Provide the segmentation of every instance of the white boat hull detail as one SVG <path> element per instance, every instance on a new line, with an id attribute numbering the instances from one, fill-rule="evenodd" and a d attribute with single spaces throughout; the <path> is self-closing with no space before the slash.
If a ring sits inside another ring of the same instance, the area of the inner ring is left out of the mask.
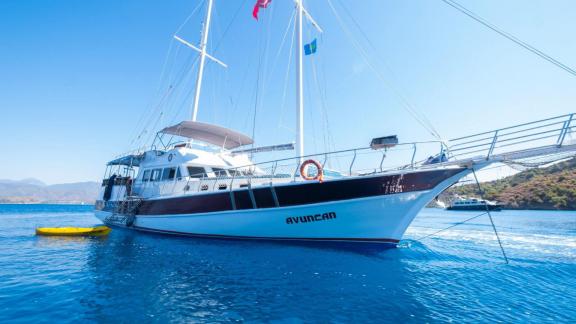
<path id="1" fill-rule="evenodd" d="M 134 229 L 170 234 L 222 238 L 288 240 L 372 242 L 394 244 L 399 241 L 410 224 L 422 208 L 447 187 L 469 172 L 464 171 L 442 182 L 431 190 L 410 192 L 347 200 L 313 204 L 285 207 L 188 214 L 136 216 L 133 225 Z M 109 218 L 112 213 L 99 210 L 95 215 L 108 225 L 117 225 Z"/>

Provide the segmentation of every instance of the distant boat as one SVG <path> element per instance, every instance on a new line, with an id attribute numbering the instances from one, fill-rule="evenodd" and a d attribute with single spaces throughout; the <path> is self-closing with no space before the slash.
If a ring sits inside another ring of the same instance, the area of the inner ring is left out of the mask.
<path id="1" fill-rule="evenodd" d="M 493 211 L 501 211 L 501 204 L 492 201 L 475 198 L 464 198 L 460 197 L 456 200 L 451 202 L 451 204 L 445 209 L 449 210 L 470 211 L 485 211 L 488 206 L 488 210 Z"/>

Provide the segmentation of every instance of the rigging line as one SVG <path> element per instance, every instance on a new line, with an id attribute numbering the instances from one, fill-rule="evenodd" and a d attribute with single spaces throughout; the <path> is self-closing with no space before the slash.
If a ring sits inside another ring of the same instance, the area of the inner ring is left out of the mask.
<path id="1" fill-rule="evenodd" d="M 170 43 L 169 50 L 163 66 L 160 80 L 164 79 L 165 77 L 168 78 L 169 88 L 166 92 L 174 93 L 173 89 L 177 87 L 174 84 L 180 84 L 183 80 L 187 73 L 181 73 L 173 80 L 169 80 L 171 76 L 164 76 L 166 64 L 173 45 L 173 39 Z M 141 131 L 138 136 L 139 137 L 146 132 L 148 127 L 150 123 L 154 121 L 154 117 L 157 113 L 158 109 L 164 104 L 161 101 L 147 118 L 143 116 L 142 121 L 137 124 L 141 124 L 145 120 L 149 120 L 143 124 L 145 125 Z M 218 49 L 224 38 L 234 22 L 242 8 L 248 0 L 244 0 L 237 10 L 232 19 L 226 28 L 220 40 L 216 46 L 215 51 Z M 194 15 L 198 11 L 205 1 L 200 1 L 198 5 L 194 8 L 192 12 L 185 20 L 177 29 L 174 34 L 178 34 L 187 23 Z M 185 69 L 188 73 L 196 64 L 199 58 L 195 57 L 194 62 L 193 61 L 191 69 Z M 177 47 L 175 51 L 179 52 L 179 47 Z M 182 111 L 180 109 L 178 112 Z M 157 125 L 157 122 L 154 124 Z"/>
<path id="2" fill-rule="evenodd" d="M 151 114 L 146 124 L 145 128 L 153 128 L 155 129 L 158 125 L 158 123 L 163 124 L 163 119 L 165 112 L 171 109 L 170 106 L 173 106 L 173 103 L 170 103 L 168 98 L 165 103 L 160 102 L 155 112 Z M 198 61 L 198 57 L 187 61 L 192 61 L 191 68 L 186 70 L 186 72 L 183 70 L 176 74 L 171 81 L 171 75 L 168 75 L 167 78 L 169 89 L 171 88 L 175 90 L 186 77 L 190 71 L 196 64 Z M 177 29 L 174 33 L 174 35 L 178 34 L 182 29 L 188 22 L 205 3 L 207 1 L 200 1 L 190 14 L 185 20 Z M 174 59 L 176 61 L 180 52 L 180 47 L 176 47 L 176 53 Z M 151 132 L 149 135 L 148 141 L 155 139 L 155 133 Z M 170 91 L 173 93 L 177 94 L 179 91 Z M 156 115 L 159 111 L 159 114 L 156 118 Z M 170 101 L 174 102 L 173 100 Z"/>
<path id="3" fill-rule="evenodd" d="M 156 129 L 157 125 L 160 120 L 168 110 L 172 109 L 171 105 L 173 108 L 175 100 L 169 101 L 167 100 L 175 98 L 173 97 L 167 99 L 164 105 L 161 101 L 157 107 L 156 112 L 151 114 L 146 125 L 146 129 Z M 174 90 L 177 86 L 186 79 L 191 77 L 193 68 L 195 67 L 199 60 L 199 57 L 195 57 L 194 59 L 190 59 L 189 62 L 192 60 L 190 69 L 186 69 L 181 71 L 175 80 L 175 86 L 171 85 Z M 176 118 L 177 114 L 181 112 L 184 105 L 182 105 L 171 118 L 170 121 L 172 121 Z M 155 137 L 155 133 L 151 132 L 148 137 L 147 142 L 151 140 Z M 161 109 L 165 104 L 167 108 L 161 111 Z M 160 113 L 157 118 L 155 117 L 158 112 Z M 179 92 L 174 92 L 177 94 Z M 192 56 L 192 54 L 189 55 Z"/>
<path id="4" fill-rule="evenodd" d="M 254 109 L 252 123 L 252 132 L 251 137 L 254 142 L 256 124 L 256 119 L 259 97 L 260 83 L 260 79 L 262 60 L 262 55 L 260 52 L 258 63 L 257 77 L 256 84 L 255 94 Z M 251 160 L 253 156 L 253 152 L 252 151 L 251 154 L 250 158 Z M 252 143 L 252 148 L 254 148 L 254 143 Z"/>
<path id="5" fill-rule="evenodd" d="M 223 43 L 224 39 L 228 33 L 231 28 L 233 24 L 236 20 L 240 12 L 241 12 L 248 0 L 244 0 L 240 5 L 234 14 L 232 18 L 224 30 L 221 37 L 220 38 L 216 44 L 214 48 L 214 53 L 216 53 L 222 43 Z M 229 81 L 224 83 L 229 84 Z M 228 74 L 224 74 L 227 76 L 228 78 Z M 230 98 L 232 101 L 231 97 Z"/>
<path id="6" fill-rule="evenodd" d="M 205 2 L 205 0 L 201 1 L 200 1 L 196 7 L 195 7 L 191 13 L 185 20 L 177 29 L 174 34 L 178 34 L 181 30 L 187 23 L 192 17 L 199 9 Z"/>
<path id="7" fill-rule="evenodd" d="M 441 139 L 441 137 L 437 131 L 431 125 L 424 116 L 420 116 L 415 108 L 397 88 L 392 83 L 388 82 L 369 60 L 368 55 L 359 43 L 355 40 L 350 31 L 346 26 L 330 0 L 328 0 L 328 4 L 329 4 L 341 27 L 345 32 L 350 41 L 361 55 L 365 62 L 374 72 L 381 82 L 385 84 L 398 98 L 406 111 L 425 129 L 434 137 Z M 390 72 L 392 70 L 384 64 Z M 344 7 L 345 12 L 347 12 L 346 8 Z M 352 15 L 348 13 L 350 17 Z"/>
<path id="8" fill-rule="evenodd" d="M 434 137 L 438 139 L 442 138 L 434 130 L 430 129 L 422 119 L 422 118 L 417 115 L 414 108 L 410 104 L 406 98 L 390 83 L 389 83 L 370 61 L 367 54 L 363 49 L 357 42 L 351 34 L 350 30 L 346 27 L 341 17 L 336 10 L 331 0 L 327 0 L 327 1 L 341 28 L 342 28 L 349 40 L 360 54 L 364 61 L 373 71 L 379 80 L 391 90 L 395 94 L 406 111 L 425 129 Z"/>
<path id="9" fill-rule="evenodd" d="M 506 264 L 509 264 L 509 262 L 501 241 L 498 233 L 496 228 L 491 214 L 487 203 L 485 202 L 484 204 L 493 229 L 502 253 Z M 477 185 L 479 191 L 480 197 L 482 200 L 486 201 L 484 198 L 484 193 L 479 182 L 475 171 L 472 167 L 472 172 Z"/>
<path id="10" fill-rule="evenodd" d="M 576 70 L 575 70 L 538 49 L 527 43 L 521 40 L 515 36 L 501 29 L 470 10 L 466 8 L 457 2 L 453 0 L 439 0 L 450 6 L 469 17 L 495 32 L 509 40 L 515 43 L 521 47 L 529 51 L 543 59 L 553 64 L 574 76 L 576 76 Z"/>
<path id="11" fill-rule="evenodd" d="M 354 17 L 346 6 L 343 1 L 337 0 L 340 5 L 356 27 L 374 53 L 378 53 L 376 47 L 358 22 Z M 381 57 L 376 55 L 376 57 L 388 71 L 392 79 L 396 79 L 396 83 L 399 84 L 396 76 L 389 64 Z M 424 114 L 416 110 L 414 106 L 413 108 L 415 113 L 419 113 L 420 117 L 428 126 L 432 130 L 436 133 L 440 139 L 439 133 L 428 119 Z M 400 92 L 402 87 L 399 88 L 401 89 L 396 91 Z M 412 106 L 414 105 L 407 102 Z"/>
<path id="12" fill-rule="evenodd" d="M 155 117 L 156 113 L 152 114 L 148 120 L 146 128 L 149 129 L 157 129 L 158 125 L 165 125 L 163 117 L 167 111 L 173 108 L 175 104 L 175 100 L 168 101 L 168 99 L 172 99 L 175 97 L 170 97 L 172 98 L 167 98 L 166 103 L 159 103 L 158 108 L 162 108 L 165 104 L 167 108 L 163 110 L 158 109 L 159 113 L 158 117 Z M 182 70 L 178 78 L 177 84 L 179 84 L 187 78 L 189 79 L 192 74 L 192 69 Z M 156 132 L 150 132 L 146 138 L 145 142 L 149 142 L 154 140 L 156 136 Z M 185 105 L 181 105 L 180 110 L 179 108 L 170 120 L 171 123 L 182 110 Z M 198 58 L 197 56 L 191 66 L 194 67 L 198 62 Z M 191 91 L 191 89 L 188 93 L 188 97 Z M 179 92 L 175 92 L 177 96 Z M 176 89 L 176 86 L 171 88 Z"/>
<path id="13" fill-rule="evenodd" d="M 253 121 L 252 128 L 252 138 L 255 142 L 255 135 L 257 115 L 258 109 L 261 104 L 262 100 L 266 93 L 266 88 L 268 85 L 266 77 L 268 75 L 269 61 L 269 57 L 268 53 L 270 52 L 272 32 L 273 28 L 270 28 L 272 23 L 275 11 L 275 5 L 270 10 L 270 14 L 266 18 L 266 22 L 265 26 L 267 33 L 264 38 L 263 45 L 263 52 L 260 52 L 259 61 L 258 73 L 257 80 L 256 99 L 255 103 Z M 251 146 L 254 147 L 254 142 Z M 251 158 L 253 155 L 251 153 Z"/>
<path id="14" fill-rule="evenodd" d="M 238 16 L 239 13 L 247 1 L 248 0 L 244 0 L 238 8 L 235 13 L 232 19 L 227 26 L 221 37 L 214 47 L 214 54 L 218 50 L 223 43 L 225 37 Z M 196 56 L 192 65 L 190 69 L 184 69 L 184 73 L 181 73 L 178 83 L 182 82 L 185 77 L 191 78 L 190 77 L 193 69 L 199 61 L 199 56 Z M 181 106 L 172 117 L 171 122 L 174 122 L 178 114 L 183 111 L 183 107 L 186 105 L 181 105 Z M 193 89 L 192 89 L 183 97 L 190 97 Z"/>
<path id="15" fill-rule="evenodd" d="M 244 0 L 238 8 L 235 13 L 233 17 L 225 29 L 221 37 L 217 43 L 214 49 L 214 52 L 215 54 L 219 47 L 223 42 L 223 40 L 225 37 L 238 16 L 238 15 L 241 11 L 247 2 L 249 0 Z"/>
<path id="16" fill-rule="evenodd" d="M 274 67 L 278 65 L 277 64 L 281 51 L 284 46 L 288 33 L 296 15 L 296 11 L 294 11 L 290 19 L 282 38 L 282 40 L 277 52 L 274 58 L 272 66 Z M 269 83 L 271 76 L 271 74 L 267 80 L 267 83 Z"/>
<path id="17" fill-rule="evenodd" d="M 316 59 L 313 57 L 310 58 L 312 68 L 312 72 L 316 86 L 318 90 L 320 101 L 321 115 L 324 127 L 322 136 L 324 144 L 324 151 L 330 151 L 329 142 L 329 125 L 327 113 L 327 109 L 325 89 L 321 87 L 318 75 Z"/>
<path id="18" fill-rule="evenodd" d="M 463 224 L 480 217 L 486 214 L 486 212 L 484 212 L 482 213 L 477 215 L 460 222 L 454 224 L 450 226 L 435 232 L 416 239 L 418 241 L 419 241 L 435 236 L 440 233 L 455 227 Z"/>
<path id="19" fill-rule="evenodd" d="M 327 132 L 328 150 L 326 151 L 335 151 L 336 149 L 335 141 L 333 135 L 330 125 L 328 111 L 328 109 L 325 109 L 324 114 L 325 114 L 326 132 Z M 326 72 L 325 65 L 323 60 L 318 60 L 319 70 L 320 68 L 319 77 L 319 81 L 324 87 L 322 93 L 327 104 L 328 100 L 327 89 Z M 320 43 L 323 44 L 324 42 L 323 34 L 320 34 Z M 328 104 L 325 105 L 328 107 Z"/>
<path id="20" fill-rule="evenodd" d="M 173 123 L 178 117 L 179 119 L 178 115 L 184 111 L 189 109 L 190 105 L 187 101 L 187 99 L 192 98 L 192 94 L 194 93 L 195 89 L 194 87 L 189 87 L 186 91 L 186 87 L 181 87 L 179 91 L 174 98 L 170 104 L 170 109 L 174 110 L 172 117 L 168 122 Z M 199 64 L 200 58 L 198 55 L 194 60 L 194 61 L 190 68 L 182 71 L 186 71 L 180 75 L 179 84 L 188 84 L 192 82 L 196 76 L 195 71 L 195 67 Z"/>
<path id="21" fill-rule="evenodd" d="M 282 96 L 280 109 L 279 126 L 286 128 L 288 128 L 282 124 L 284 114 L 286 102 L 288 84 L 291 65 L 293 55 L 294 51 L 294 45 L 296 29 L 296 24 L 294 24 L 293 27 L 291 41 L 289 50 L 288 61 L 286 67 L 286 71 L 284 79 L 284 83 L 283 92 Z M 295 129 L 289 128 L 288 129 L 295 133 Z"/>
<path id="22" fill-rule="evenodd" d="M 151 124 L 156 120 L 158 112 L 162 112 L 162 108 L 166 105 L 169 105 L 169 99 L 172 99 L 168 96 L 173 94 L 177 88 L 180 83 L 187 74 L 188 70 L 184 71 L 184 70 L 177 74 L 173 80 L 169 80 L 169 86 L 165 94 L 166 94 L 149 114 L 147 118 L 145 118 L 144 126 L 142 132 L 147 132 Z M 198 59 L 194 57 L 194 59 L 191 58 L 187 61 L 190 62 L 192 67 L 197 63 Z M 180 50 L 177 46 L 175 55 L 174 60 L 176 60 Z M 170 79 L 170 75 L 167 75 L 166 78 Z M 151 133 L 150 136 L 154 136 Z M 148 139 L 145 141 L 149 141 L 149 137 Z"/>
<path id="23" fill-rule="evenodd" d="M 129 146 L 133 145 L 140 137 L 145 130 L 145 124 L 146 116 L 146 112 L 140 116 L 140 117 L 136 123 L 132 133 L 131 139 Z M 157 86 L 157 90 L 156 97 L 160 94 L 162 87 L 163 80 L 165 77 L 167 64 L 170 56 L 173 50 L 173 40 L 171 40 L 165 57 L 160 76 Z M 158 107 L 150 103 L 146 109 L 146 110 L 153 114 L 154 110 L 155 112 Z M 169 87 L 162 95 L 160 100 L 162 101 L 165 96 L 172 90 Z"/>
<path id="24" fill-rule="evenodd" d="M 324 102 L 324 98 L 318 79 L 316 65 L 314 58 L 311 58 L 310 61 L 311 63 L 313 79 L 319 95 L 318 95 L 320 103 L 320 113 L 322 120 L 323 122 L 324 120 L 324 108 L 325 103 Z M 325 127 L 323 127 L 322 132 L 322 138 L 324 146 L 324 150 L 322 151 L 328 151 L 330 150 L 326 150 L 327 146 L 326 134 Z M 325 126 L 324 122 L 322 126 Z M 312 123 L 313 125 L 316 123 Z M 313 120 L 315 119 L 310 119 Z"/>
<path id="25" fill-rule="evenodd" d="M 266 74 L 263 70 L 265 70 L 267 59 L 266 55 L 268 51 L 270 40 L 270 34 L 271 36 L 270 28 L 268 28 L 268 33 L 264 39 L 259 39 L 258 65 L 256 76 L 256 82 L 254 96 L 254 107 L 252 119 L 252 128 L 251 137 L 254 142 L 256 127 L 256 122 L 259 103 L 259 100 L 261 100 L 261 78 L 264 79 Z M 271 16 L 270 14 L 265 27 L 270 27 Z M 253 151 L 250 154 L 250 159 L 253 159 Z M 254 148 L 255 143 L 252 143 L 251 147 Z"/>
<path id="26" fill-rule="evenodd" d="M 164 101 L 172 91 L 173 89 L 171 86 L 164 94 L 160 99 L 160 102 L 156 105 L 155 105 L 153 110 L 155 111 L 157 108 L 158 107 L 162 105 Z M 143 135 L 144 135 L 146 131 L 146 127 L 143 128 L 141 132 L 137 133 L 136 138 L 133 139 L 131 143 L 131 145 L 135 143 L 136 141 L 140 140 Z"/>
<path id="27" fill-rule="evenodd" d="M 251 66 L 252 68 L 253 60 L 249 60 L 246 69 L 242 78 L 242 83 L 241 81 L 240 86 L 237 93 L 236 98 L 240 98 L 240 94 L 244 93 L 244 88 L 245 88 L 247 84 L 246 80 L 248 79 L 249 72 L 252 71 Z M 228 123 L 230 123 L 231 119 L 236 117 L 235 115 L 237 110 L 240 103 L 240 99 L 238 99 L 238 100 L 232 103 L 232 111 L 228 116 L 227 124 Z M 251 55 L 248 57 L 253 57 L 256 55 Z"/>

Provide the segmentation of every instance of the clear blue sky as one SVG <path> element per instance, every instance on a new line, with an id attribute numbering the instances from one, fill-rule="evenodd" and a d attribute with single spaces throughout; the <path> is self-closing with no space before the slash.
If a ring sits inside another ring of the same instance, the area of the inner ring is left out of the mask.
<path id="1" fill-rule="evenodd" d="M 199 0 L 148 1 L 136 0 L 67 1 L 57 0 L 2 0 L 0 4 L 0 149 L 0 178 L 16 179 L 34 177 L 49 183 L 99 180 L 107 160 L 129 148 L 141 118 L 157 105 L 168 84 L 186 67 L 191 51 L 172 42 L 172 36 L 197 5 Z M 403 91 L 406 98 L 425 115 L 445 138 L 576 111 L 576 78 L 515 45 L 437 0 L 332 0 L 381 73 Z M 274 0 L 270 8 L 262 11 L 260 23 L 251 18 L 252 0 L 217 0 L 211 51 L 231 66 L 225 70 L 213 64 L 209 66 L 198 120 L 220 124 L 251 134 L 257 66 L 261 57 L 259 100 L 255 138 L 262 145 L 291 142 L 294 138 L 293 70 L 289 74 L 287 98 L 282 101 L 289 43 L 278 50 L 292 11 L 292 0 Z M 366 65 L 343 32 L 325 0 L 313 0 L 305 4 L 326 32 L 321 36 L 309 30 L 304 39 L 319 38 L 318 54 L 306 58 L 307 67 L 314 60 L 321 87 L 326 93 L 325 105 L 334 146 L 340 149 L 363 146 L 375 135 L 398 134 L 403 141 L 424 140 L 431 138 L 402 108 L 396 96 L 383 86 Z M 576 66 L 575 18 L 576 2 L 569 0 L 459 0 L 463 4 L 497 25 L 572 67 Z M 322 106 L 312 71 L 307 69 L 307 153 L 324 150 Z M 175 99 L 164 107 L 162 125 L 186 118 L 193 80 L 185 78 Z M 200 15 L 195 14 L 178 34 L 194 43 L 198 42 Z M 373 51 L 339 4 L 344 3 L 375 47 Z M 171 50 L 164 79 L 160 79 L 169 46 Z M 225 30 L 236 12 L 240 12 L 225 35 Z"/>

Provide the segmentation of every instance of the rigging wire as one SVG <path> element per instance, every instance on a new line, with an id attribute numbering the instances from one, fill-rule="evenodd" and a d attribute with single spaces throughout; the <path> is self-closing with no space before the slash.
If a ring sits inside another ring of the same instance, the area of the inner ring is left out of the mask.
<path id="1" fill-rule="evenodd" d="M 253 70 L 252 69 L 253 60 L 249 60 L 240 84 L 240 86 L 237 93 L 236 98 L 240 98 L 240 94 L 244 93 L 244 88 L 246 87 L 249 74 L 249 72 Z M 236 117 L 236 112 L 240 103 L 240 100 L 235 101 L 237 102 L 232 101 L 232 110 L 230 114 L 228 114 L 227 124 L 228 123 L 230 123 L 232 119 Z M 254 55 L 250 55 L 250 57 L 256 56 Z"/>
<path id="2" fill-rule="evenodd" d="M 290 46 L 289 50 L 288 61 L 286 65 L 286 72 L 284 78 L 284 83 L 282 96 L 280 108 L 279 127 L 283 127 L 295 133 L 295 129 L 282 125 L 282 122 L 284 117 L 286 101 L 288 85 L 292 59 L 295 52 L 294 47 L 295 38 L 296 30 L 296 24 L 294 23 L 292 30 L 292 34 Z"/>
<path id="3" fill-rule="evenodd" d="M 307 57 L 310 64 L 313 83 L 316 87 L 318 96 L 317 99 L 319 101 L 320 111 L 320 122 L 321 120 L 320 130 L 323 149 L 319 150 L 318 147 L 315 125 L 317 125 L 313 122 L 311 123 L 313 138 L 312 136 L 315 151 L 330 151 L 331 144 L 330 140 L 332 135 L 330 130 L 327 109 L 328 105 L 327 103 L 326 86 L 325 77 L 323 80 L 324 87 L 321 86 L 320 73 L 318 70 L 318 66 L 321 62 L 321 55 L 317 54 L 307 56 Z M 317 30 L 314 28 L 306 28 L 307 33 L 306 37 L 310 40 L 315 39 L 314 34 L 311 30 Z M 311 122 L 314 120 L 313 111 L 312 109 L 308 109 Z M 307 27 L 315 27 L 313 23 L 306 19 Z M 307 92 L 307 98 L 312 99 L 312 92 Z M 321 45 L 323 40 L 323 35 L 321 32 L 319 35 L 320 41 Z M 294 13 L 296 13 L 295 9 Z"/>
<path id="4" fill-rule="evenodd" d="M 342 18 L 336 9 L 331 0 L 327 0 L 328 3 L 331 10 L 335 16 L 339 24 L 352 44 L 360 54 L 367 66 L 371 68 L 379 80 L 390 90 L 394 93 L 399 100 L 405 110 L 426 130 L 434 137 L 440 140 L 442 139 L 441 137 L 435 129 L 431 128 L 417 112 L 414 106 L 403 96 L 399 90 L 384 78 L 382 74 L 370 61 L 368 55 L 359 43 L 354 38 L 350 30 L 345 25 Z"/>
<path id="5" fill-rule="evenodd" d="M 171 40 L 162 71 L 160 83 L 168 77 L 168 89 L 164 92 L 160 101 L 152 110 L 149 114 L 144 114 L 140 121 L 136 124 L 141 124 L 144 120 L 148 121 L 143 123 L 144 126 L 132 142 L 133 143 L 140 140 L 140 143 L 145 142 L 150 142 L 155 136 L 154 132 L 149 133 L 143 142 L 143 137 L 148 133 L 148 129 L 156 129 L 160 120 L 165 114 L 166 110 L 170 109 L 168 101 L 171 99 L 173 106 L 177 101 L 174 96 L 183 97 L 181 93 L 179 96 L 175 90 L 184 80 L 190 78 L 195 66 L 198 62 L 198 56 L 192 58 L 192 54 L 190 54 L 191 59 L 188 60 L 187 68 L 181 70 L 174 79 L 170 80 L 170 77 L 165 72 L 165 68 L 173 49 L 174 40 Z M 214 49 L 215 53 L 220 46 L 248 0 L 244 0 L 240 5 L 234 14 L 230 22 L 226 27 Z M 179 26 L 174 34 L 179 33 L 188 22 L 197 12 L 206 1 L 200 1 L 183 23 Z M 185 105 L 179 105 L 181 106 L 172 117 L 170 122 L 173 122 Z M 188 98 L 191 94 L 190 90 L 185 97 Z M 179 47 L 176 47 L 176 51 L 179 52 Z M 177 52 L 173 59 L 176 60 Z M 163 107 L 167 109 L 160 110 Z M 144 117 L 148 115 L 148 118 Z M 137 126 L 136 128 L 141 128 Z"/>
<path id="6" fill-rule="evenodd" d="M 177 29 L 174 34 L 176 34 L 180 32 L 181 30 L 188 22 L 193 16 L 196 12 L 205 2 L 205 0 L 201 1 L 199 1 L 198 5 L 193 9 L 191 13 Z"/>
<path id="7" fill-rule="evenodd" d="M 479 214 L 460 222 L 458 222 L 452 225 L 442 229 L 435 232 L 416 239 L 418 241 L 419 241 L 433 237 L 442 232 L 446 231 L 455 227 L 461 225 L 478 218 L 488 213 L 484 212 Z"/>
<path id="8" fill-rule="evenodd" d="M 132 137 L 133 138 L 130 142 L 130 146 L 135 144 L 142 137 L 146 131 L 147 126 L 145 126 L 149 123 L 144 121 L 155 115 L 157 110 L 160 104 L 155 106 L 149 105 L 148 109 L 150 112 L 149 114 L 143 113 L 140 117 L 135 125 Z M 161 86 L 167 76 L 167 68 L 170 57 L 173 51 L 174 40 L 171 38 L 168 49 L 164 58 L 160 76 L 158 81 L 157 90 L 157 95 L 160 95 Z M 176 35 L 183 27 L 196 13 L 200 9 L 204 2 L 205 1 L 200 1 L 197 5 L 191 12 L 185 20 L 177 29 L 175 33 Z M 163 92 L 160 101 L 161 103 L 167 95 L 173 91 L 173 87 L 169 85 L 168 89 Z M 139 128 L 141 131 L 137 132 Z M 178 48 L 176 50 L 178 53 Z M 145 116 L 149 116 L 148 118 Z"/>
<path id="9" fill-rule="evenodd" d="M 317 88 L 320 105 L 320 111 L 322 123 L 322 138 L 324 147 L 324 151 L 330 151 L 333 143 L 332 138 L 328 116 L 328 109 L 326 89 L 328 87 L 322 87 L 321 84 L 320 77 L 317 65 L 320 65 L 320 56 L 314 55 L 310 55 L 311 68 L 314 82 Z M 326 84 L 325 78 L 323 84 Z"/>
<path id="10" fill-rule="evenodd" d="M 223 34 L 222 35 L 214 47 L 213 51 L 214 55 L 219 50 L 221 45 L 222 45 L 224 40 L 231 28 L 231 27 L 236 20 L 240 12 L 244 6 L 247 2 L 247 0 L 244 0 L 240 5 L 234 14 L 233 17 L 224 30 Z M 196 57 L 196 61 L 194 65 L 197 63 L 199 57 Z M 215 7 L 213 12 L 217 12 Z M 192 70 L 194 66 L 191 68 L 187 70 Z M 180 109 L 179 112 L 181 111 Z"/>
<path id="11" fill-rule="evenodd" d="M 503 247 L 501 240 L 495 225 L 487 203 L 484 203 L 485 208 L 492 226 L 494 233 L 497 239 L 499 245 L 506 264 L 508 264 L 509 263 L 508 258 Z M 481 199 L 485 201 L 484 197 L 484 192 L 481 187 L 480 183 L 477 177 L 475 170 L 472 167 L 472 173 L 476 182 L 477 187 L 479 191 L 480 197 Z"/>
<path id="12" fill-rule="evenodd" d="M 453 0 L 439 0 L 469 17 L 505 38 L 513 42 L 519 46 L 529 51 L 543 59 L 551 63 L 574 76 L 576 76 L 576 70 L 570 67 L 545 53 L 531 45 L 511 34 L 505 31 L 463 6 L 459 3 Z"/>
<path id="13" fill-rule="evenodd" d="M 255 136 L 256 124 L 257 111 L 260 97 L 259 98 L 260 92 L 260 81 L 261 75 L 262 59 L 262 55 L 259 55 L 258 62 L 258 66 L 256 80 L 255 93 L 254 108 L 252 122 L 252 130 L 251 137 L 254 141 Z M 251 157 L 249 158 L 253 159 L 252 158 L 253 153 L 251 151 Z M 254 148 L 254 143 L 252 143 L 252 148 Z"/>
<path id="14" fill-rule="evenodd" d="M 362 36 L 374 53 L 377 53 L 378 51 L 376 47 L 358 22 L 351 13 L 351 12 L 346 6 L 344 2 L 340 0 L 337 0 L 340 5 L 344 10 L 344 11 L 356 27 Z M 439 133 L 425 115 L 417 110 L 414 105 L 409 102 L 408 103 L 413 109 L 415 114 L 419 114 L 419 117 L 437 136 L 440 140 L 441 137 Z M 382 56 L 376 56 L 376 57 L 388 72 L 390 75 L 392 80 L 395 80 L 397 85 L 401 83 L 397 81 L 398 79 L 390 65 Z M 400 93 L 406 93 L 400 86 L 398 91 Z"/>
<path id="15" fill-rule="evenodd" d="M 267 83 L 262 82 L 265 78 L 267 70 L 268 55 L 266 54 L 269 52 L 271 36 L 271 30 L 270 26 L 274 12 L 274 7 L 272 7 L 270 13 L 267 17 L 265 26 L 261 28 L 266 28 L 267 33 L 263 40 L 259 39 L 259 45 L 260 49 L 258 53 L 258 67 L 256 77 L 256 82 L 254 96 L 254 106 L 252 120 L 252 131 L 251 136 L 253 140 L 255 140 L 256 126 L 258 111 L 262 97 L 264 92 L 263 90 Z M 254 147 L 254 143 L 252 143 L 252 148 Z M 251 153 L 251 158 L 253 157 L 253 153 Z"/>
<path id="16" fill-rule="evenodd" d="M 281 53 L 282 48 L 283 48 L 289 32 L 293 22 L 296 16 L 296 12 L 295 10 L 292 14 L 287 26 L 283 34 L 283 36 L 279 47 L 274 58 L 272 66 L 277 66 L 277 63 Z M 269 83 L 270 79 L 268 78 L 265 82 Z M 270 76 L 271 78 L 271 73 Z"/>

